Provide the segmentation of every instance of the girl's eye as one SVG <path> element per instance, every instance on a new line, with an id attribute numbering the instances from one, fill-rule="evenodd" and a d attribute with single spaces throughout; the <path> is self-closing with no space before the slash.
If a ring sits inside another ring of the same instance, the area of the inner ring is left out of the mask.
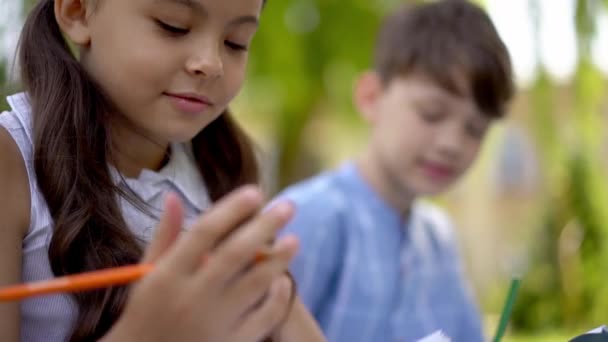
<path id="1" fill-rule="evenodd" d="M 164 22 L 160 20 L 156 20 L 156 22 L 159 26 L 160 27 L 168 33 L 172 34 L 173 35 L 184 35 L 188 33 L 190 29 L 186 29 L 178 27 L 173 26 Z"/>
<path id="2" fill-rule="evenodd" d="M 225 45 L 229 47 L 231 49 L 237 51 L 245 51 L 249 48 L 245 45 L 238 44 L 230 41 L 225 41 Z"/>

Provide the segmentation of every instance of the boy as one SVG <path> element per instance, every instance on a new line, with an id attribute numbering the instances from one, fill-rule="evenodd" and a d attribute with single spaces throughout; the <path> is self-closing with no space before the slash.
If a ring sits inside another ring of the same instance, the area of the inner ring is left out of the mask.
<path id="1" fill-rule="evenodd" d="M 468 2 L 452 0 L 420 4 L 401 9 L 386 20 L 377 43 L 374 70 L 366 73 L 359 79 L 354 93 L 355 105 L 372 128 L 368 147 L 357 160 L 287 189 L 280 197 L 291 199 L 296 204 L 297 214 L 284 232 L 297 234 L 301 241 L 301 249 L 291 268 L 304 301 L 320 323 L 330 342 L 356 342 L 415 341 L 440 329 L 454 341 L 474 342 L 483 340 L 480 318 L 464 279 L 453 231 L 447 218 L 438 208 L 418 202 L 419 196 L 440 194 L 462 176 L 476 158 L 485 134 L 492 122 L 503 116 L 514 91 L 510 58 L 491 21 L 483 10 Z"/>

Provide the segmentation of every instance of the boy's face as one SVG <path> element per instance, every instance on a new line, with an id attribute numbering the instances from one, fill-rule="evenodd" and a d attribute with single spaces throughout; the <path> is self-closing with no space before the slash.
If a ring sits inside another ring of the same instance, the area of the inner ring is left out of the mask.
<path id="1" fill-rule="evenodd" d="M 376 74 L 370 73 L 361 78 L 357 94 L 357 101 L 359 108 L 372 126 L 372 133 L 368 158 L 375 164 L 373 168 L 379 172 L 383 181 L 387 187 L 416 196 L 437 194 L 445 190 L 463 175 L 477 157 L 480 145 L 491 122 L 490 118 L 483 115 L 470 97 L 455 95 L 441 87 L 431 79 L 419 73 L 395 78 L 388 84 L 383 86 Z"/>

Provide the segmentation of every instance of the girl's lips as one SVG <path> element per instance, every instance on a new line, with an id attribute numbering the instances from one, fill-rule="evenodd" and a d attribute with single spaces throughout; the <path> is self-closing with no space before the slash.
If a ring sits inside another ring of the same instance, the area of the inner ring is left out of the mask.
<path id="1" fill-rule="evenodd" d="M 191 93 L 166 93 L 163 95 L 166 95 L 174 107 L 181 112 L 189 114 L 200 114 L 213 104 L 205 97 L 197 94 Z"/>

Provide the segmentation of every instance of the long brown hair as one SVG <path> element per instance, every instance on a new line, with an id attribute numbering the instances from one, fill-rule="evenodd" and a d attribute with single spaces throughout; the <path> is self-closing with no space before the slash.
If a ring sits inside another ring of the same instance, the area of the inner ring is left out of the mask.
<path id="1" fill-rule="evenodd" d="M 140 262 L 143 253 L 141 245 L 124 221 L 117 199 L 121 196 L 143 207 L 141 201 L 114 184 L 108 166 L 112 159 L 108 117 L 113 108 L 101 89 L 83 69 L 71 51 L 56 21 L 53 0 L 41 0 L 30 13 L 25 23 L 20 40 L 19 58 L 22 80 L 32 106 L 33 120 L 35 169 L 38 183 L 54 221 L 54 231 L 48 254 L 54 275 L 59 276 Z M 199 133 L 192 141 L 194 155 L 212 200 L 216 200 L 241 185 L 258 182 L 258 167 L 250 140 L 226 112 Z M 110 329 L 121 313 L 128 295 L 126 286 L 74 294 L 79 310 L 71 341 L 88 341 L 100 339 Z"/>

